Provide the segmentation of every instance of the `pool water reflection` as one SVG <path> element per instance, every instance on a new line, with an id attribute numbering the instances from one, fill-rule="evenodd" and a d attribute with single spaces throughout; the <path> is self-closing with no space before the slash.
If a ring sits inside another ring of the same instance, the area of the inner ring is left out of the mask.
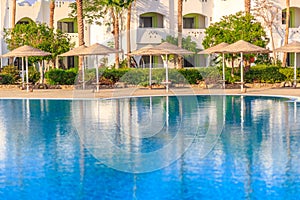
<path id="1" fill-rule="evenodd" d="M 188 96 L 186 97 L 148 97 L 124 99 L 98 100 L 0 100 L 0 199 L 232 199 L 250 198 L 297 199 L 300 193 L 300 154 L 299 150 L 300 132 L 300 103 L 288 102 L 284 98 L 240 96 Z M 144 157 L 154 152 L 159 152 L 151 157 Z M 140 173 L 127 173 L 132 170 Z"/>

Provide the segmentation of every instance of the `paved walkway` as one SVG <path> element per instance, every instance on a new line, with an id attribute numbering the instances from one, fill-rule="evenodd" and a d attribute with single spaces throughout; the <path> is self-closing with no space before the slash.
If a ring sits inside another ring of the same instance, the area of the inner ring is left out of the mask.
<path id="1" fill-rule="evenodd" d="M 0 89 L 0 98 L 51 98 L 65 99 L 80 98 L 106 98 L 119 97 L 138 96 L 161 95 L 177 95 L 200 94 L 211 94 L 218 95 L 222 94 L 253 95 L 268 95 L 275 96 L 300 97 L 300 88 L 248 88 L 246 93 L 241 93 L 240 89 L 213 89 L 191 88 L 185 87 L 187 88 L 171 88 L 167 94 L 165 89 L 158 89 L 136 88 L 129 88 L 107 89 L 101 89 L 97 94 L 91 90 L 84 90 L 61 89 L 51 89 L 39 90 L 37 89 L 32 92 L 27 92 L 26 90 L 14 89 Z"/>

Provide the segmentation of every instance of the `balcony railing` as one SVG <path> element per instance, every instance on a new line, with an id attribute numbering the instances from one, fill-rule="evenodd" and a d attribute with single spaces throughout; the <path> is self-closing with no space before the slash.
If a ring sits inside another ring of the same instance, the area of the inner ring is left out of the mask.
<path id="1" fill-rule="evenodd" d="M 192 41 L 196 42 L 197 44 L 197 48 L 202 49 L 203 49 L 202 42 L 205 36 L 205 29 L 183 29 L 183 37 L 191 36 Z"/>
<path id="2" fill-rule="evenodd" d="M 79 45 L 78 40 L 78 33 L 67 33 L 69 37 L 70 35 L 71 40 L 70 41 L 71 43 L 75 43 L 75 46 L 78 46 Z"/>
<path id="3" fill-rule="evenodd" d="M 165 39 L 168 34 L 164 28 L 138 28 L 137 31 L 137 43 L 142 44 L 157 44 L 161 43 L 162 39 Z"/>

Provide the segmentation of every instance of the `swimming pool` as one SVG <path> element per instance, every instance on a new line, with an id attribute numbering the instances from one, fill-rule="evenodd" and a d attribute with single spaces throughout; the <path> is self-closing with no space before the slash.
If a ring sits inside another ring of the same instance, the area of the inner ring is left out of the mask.
<path id="1" fill-rule="evenodd" d="M 179 97 L 148 97 L 99 100 L 12 100 L 0 99 L 0 199 L 233 199 L 264 199 L 298 199 L 300 192 L 300 154 L 299 150 L 300 132 L 300 103 L 288 102 L 286 98 L 242 96 L 181 96 Z"/>

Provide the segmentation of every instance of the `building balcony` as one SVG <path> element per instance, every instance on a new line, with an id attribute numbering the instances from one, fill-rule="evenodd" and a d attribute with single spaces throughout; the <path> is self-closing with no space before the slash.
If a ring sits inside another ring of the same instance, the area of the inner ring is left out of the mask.
<path id="1" fill-rule="evenodd" d="M 70 41 L 71 43 L 75 43 L 75 47 L 78 46 L 79 46 L 78 39 L 78 33 L 66 33 L 70 38 L 71 40 Z"/>
<path id="2" fill-rule="evenodd" d="M 165 39 L 168 34 L 166 30 L 167 29 L 161 28 L 138 28 L 137 31 L 137 43 L 140 44 L 160 44 L 162 41 L 162 39 Z"/>
<path id="3" fill-rule="evenodd" d="M 196 42 L 197 44 L 197 48 L 202 49 L 204 49 L 203 45 L 202 47 L 202 42 L 205 36 L 205 29 L 183 29 L 183 37 L 191 36 L 192 41 Z"/>

